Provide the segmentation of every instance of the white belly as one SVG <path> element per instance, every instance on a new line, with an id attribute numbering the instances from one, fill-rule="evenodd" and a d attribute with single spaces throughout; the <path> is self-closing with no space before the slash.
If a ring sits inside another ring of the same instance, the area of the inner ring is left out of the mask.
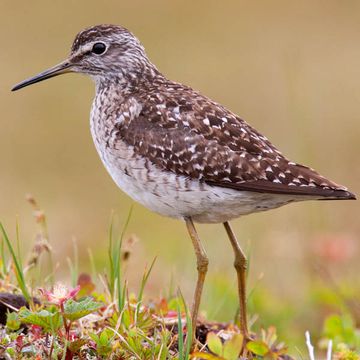
<path id="1" fill-rule="evenodd" d="M 293 201 L 306 200 L 300 196 L 277 195 L 235 190 L 208 185 L 185 177 L 162 171 L 152 164 L 142 158 L 135 158 L 131 147 L 121 148 L 123 149 L 99 151 L 100 156 L 109 173 L 119 188 L 133 199 L 149 209 L 164 216 L 176 218 L 192 217 L 194 221 L 202 223 L 217 223 L 227 221 L 240 216 L 255 212 L 263 211 L 281 206 Z"/>

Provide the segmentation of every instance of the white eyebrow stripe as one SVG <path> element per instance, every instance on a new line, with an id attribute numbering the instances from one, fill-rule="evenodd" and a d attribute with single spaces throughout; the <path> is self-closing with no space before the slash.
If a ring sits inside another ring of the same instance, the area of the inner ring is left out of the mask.
<path id="1" fill-rule="evenodd" d="M 106 48 L 108 48 L 108 44 L 102 40 L 97 40 L 99 41 L 94 41 L 89 43 L 85 43 L 85 44 L 80 46 L 76 53 L 73 53 L 72 56 L 76 56 L 84 54 L 86 52 L 91 52 L 94 44 L 100 42 L 105 44 L 106 46 Z"/>

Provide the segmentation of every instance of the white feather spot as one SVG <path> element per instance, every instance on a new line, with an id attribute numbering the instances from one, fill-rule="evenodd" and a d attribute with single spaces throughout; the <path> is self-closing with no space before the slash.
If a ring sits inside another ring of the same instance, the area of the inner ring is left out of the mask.
<path id="1" fill-rule="evenodd" d="M 206 126 L 210 126 L 210 122 L 208 118 L 204 118 L 203 121 L 203 122 Z"/>

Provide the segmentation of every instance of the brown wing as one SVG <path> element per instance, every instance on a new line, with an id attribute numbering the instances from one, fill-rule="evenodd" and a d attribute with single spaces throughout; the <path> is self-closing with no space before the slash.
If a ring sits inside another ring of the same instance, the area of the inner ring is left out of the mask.
<path id="1" fill-rule="evenodd" d="M 217 186 L 250 191 L 300 195 L 313 195 L 319 197 L 344 198 L 351 198 L 355 197 L 347 189 L 323 177 L 310 168 L 289 161 L 263 136 L 241 119 L 226 109 L 194 91 L 179 84 L 172 84 L 174 92 L 171 97 L 160 99 L 158 94 L 149 97 L 138 118 L 134 119 L 127 123 L 122 123 L 118 129 L 120 137 L 130 145 L 133 145 L 136 152 L 146 157 L 160 168 Z"/>

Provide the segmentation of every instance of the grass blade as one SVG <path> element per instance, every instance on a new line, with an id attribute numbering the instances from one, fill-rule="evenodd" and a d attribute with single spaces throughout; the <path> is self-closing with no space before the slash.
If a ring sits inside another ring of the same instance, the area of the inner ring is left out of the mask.
<path id="1" fill-rule="evenodd" d="M 185 360 L 184 357 L 184 346 L 183 331 L 182 322 L 181 307 L 178 300 L 177 308 L 178 316 L 178 344 L 179 360 Z"/>
<path id="2" fill-rule="evenodd" d="M 4 248 L 4 241 L 2 237 L 1 236 L 0 253 L 1 258 L 2 272 L 5 277 L 7 273 L 6 260 Z"/>
<path id="3" fill-rule="evenodd" d="M 155 257 L 152 262 L 148 271 L 145 267 L 145 270 L 142 279 L 138 296 L 137 301 L 135 316 L 135 319 L 137 319 L 142 301 L 143 297 L 144 289 L 148 280 L 150 274 L 152 270 L 156 260 L 156 257 Z"/>
<path id="4" fill-rule="evenodd" d="M 90 263 L 92 275 L 92 278 L 95 279 L 97 278 L 97 272 L 95 262 L 92 251 L 89 247 L 88 250 L 87 248 Z"/>
<path id="5" fill-rule="evenodd" d="M 18 283 L 23 295 L 28 302 L 30 302 L 31 298 L 26 286 L 23 270 L 21 264 L 18 259 L 6 232 L 1 222 L 0 223 L 0 229 L 1 231 L 5 242 L 11 255 L 13 262 L 15 266 L 15 273 Z"/>
<path id="6" fill-rule="evenodd" d="M 142 301 L 144 289 L 148 280 L 150 274 L 152 270 L 156 260 L 156 257 L 155 257 L 152 262 L 148 270 L 145 269 L 145 271 L 142 278 L 141 284 L 137 301 L 140 303 Z"/>
<path id="7" fill-rule="evenodd" d="M 190 359 L 189 358 L 193 337 L 193 326 L 190 314 L 184 298 L 179 288 L 178 293 L 179 298 L 180 298 L 185 311 L 186 319 L 186 325 L 187 331 L 185 347 L 185 353 L 184 360 Z"/>
<path id="8" fill-rule="evenodd" d="M 124 293 L 126 292 L 124 287 L 122 284 L 122 264 L 121 253 L 123 238 L 128 227 L 132 214 L 133 205 L 131 206 L 127 217 L 120 236 L 115 244 L 113 241 L 113 215 L 110 223 L 109 234 L 108 256 L 109 262 L 109 274 L 108 285 L 111 296 L 113 300 L 117 297 L 117 301 L 119 312 L 121 312 L 125 303 Z"/>

